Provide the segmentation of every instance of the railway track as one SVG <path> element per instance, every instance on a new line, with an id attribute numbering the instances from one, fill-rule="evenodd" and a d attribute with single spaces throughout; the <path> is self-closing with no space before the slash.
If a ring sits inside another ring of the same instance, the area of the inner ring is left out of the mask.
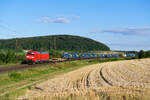
<path id="1" fill-rule="evenodd" d="M 37 64 L 33 64 L 31 65 L 27 64 L 23 64 L 10 66 L 5 67 L 7 66 L 1 67 L 0 68 L 0 73 L 9 72 L 20 70 L 27 69 L 27 68 L 40 67 L 46 65 L 51 65 L 57 63 L 65 62 L 69 60 L 64 60 L 66 61 L 51 61 L 47 63 Z"/>
<path id="2" fill-rule="evenodd" d="M 47 65 L 53 65 L 53 64 L 65 62 L 77 60 L 88 60 L 86 59 L 53 59 L 49 61 L 50 62 L 36 64 L 29 64 L 31 65 L 27 64 L 24 64 L 16 65 L 0 67 L 0 73 L 9 72 L 21 70 L 29 68 L 39 67 Z M 91 59 L 93 59 L 92 57 Z M 97 59 L 96 57 L 95 59 Z"/>

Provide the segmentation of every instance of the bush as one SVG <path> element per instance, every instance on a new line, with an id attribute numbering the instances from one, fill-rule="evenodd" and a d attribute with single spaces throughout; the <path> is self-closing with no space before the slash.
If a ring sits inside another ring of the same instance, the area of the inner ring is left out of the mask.
<path id="1" fill-rule="evenodd" d="M 138 52 L 138 57 L 139 59 L 144 58 L 146 57 L 146 53 L 142 50 L 140 50 L 139 54 Z"/>
<path id="2" fill-rule="evenodd" d="M 16 56 L 14 51 L 12 50 L 8 50 L 6 54 L 5 61 L 5 63 L 12 63 L 16 61 Z"/>
<path id="3" fill-rule="evenodd" d="M 49 52 L 50 56 L 50 58 L 58 58 L 62 57 L 62 55 L 61 51 L 50 50 Z"/>
<path id="4" fill-rule="evenodd" d="M 21 52 L 18 52 L 17 57 L 16 56 L 16 52 L 13 50 L 1 50 L 0 53 L 0 64 L 5 64 L 12 63 L 16 63 L 25 61 L 25 53 Z"/>
<path id="5" fill-rule="evenodd" d="M 1 59 L 0 61 L 0 65 L 4 64 L 4 63 Z"/>
<path id="6" fill-rule="evenodd" d="M 9 77 L 12 79 L 16 79 L 14 80 L 19 79 L 21 78 L 21 74 L 17 72 L 13 72 L 9 74 Z"/>
<path id="7" fill-rule="evenodd" d="M 4 52 L 0 52 L 0 59 L 1 63 L 5 63 L 5 59 L 6 55 Z"/>
<path id="8" fill-rule="evenodd" d="M 5 64 L 9 63 L 12 63 L 16 61 L 16 59 L 15 52 L 13 50 L 10 50 L 6 51 L 0 51 L 0 59 L 1 63 L 7 63 Z"/>
<path id="9" fill-rule="evenodd" d="M 150 57 L 150 50 L 148 51 L 146 51 L 146 57 Z"/>
<path id="10" fill-rule="evenodd" d="M 26 57 L 26 55 L 18 55 L 18 61 L 24 61 Z"/>

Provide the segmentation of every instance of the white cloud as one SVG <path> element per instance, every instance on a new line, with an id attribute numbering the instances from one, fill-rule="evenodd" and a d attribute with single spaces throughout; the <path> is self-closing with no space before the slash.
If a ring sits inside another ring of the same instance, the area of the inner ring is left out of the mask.
<path id="1" fill-rule="evenodd" d="M 57 17 L 70 18 L 79 19 L 80 17 L 81 16 L 73 15 L 65 15 L 61 14 L 63 15 L 57 15 Z"/>
<path id="2" fill-rule="evenodd" d="M 43 23 L 70 23 L 71 21 L 70 20 L 66 18 L 61 18 L 63 17 L 59 18 L 55 18 L 53 19 L 48 17 L 44 17 L 42 18 L 34 21 L 40 23 L 40 22 Z"/>
<path id="3" fill-rule="evenodd" d="M 53 21 L 48 17 L 43 17 L 43 18 L 35 20 L 35 22 L 36 22 L 49 23 Z"/>
<path id="4" fill-rule="evenodd" d="M 53 23 L 70 23 L 70 20 L 69 20 L 65 18 L 57 18 L 53 20 Z"/>
<path id="5" fill-rule="evenodd" d="M 56 15 L 56 17 L 54 18 L 47 17 L 43 17 L 34 21 L 34 22 L 41 23 L 70 23 L 72 19 L 73 20 L 78 19 L 81 17 L 79 16 L 71 14 L 73 15 L 65 15 L 61 14 L 63 15 Z"/>
<path id="6" fill-rule="evenodd" d="M 149 50 L 150 49 L 149 46 L 150 44 L 148 43 L 110 43 L 106 44 L 108 45 L 112 48 L 110 49 L 117 50 L 130 50 L 128 51 L 132 50 L 130 51 L 135 50 L 137 50 L 135 51 L 140 50 Z"/>
<path id="7" fill-rule="evenodd" d="M 146 26 L 142 27 L 134 27 L 120 28 L 114 28 L 108 29 L 98 30 L 94 30 L 89 33 L 112 33 L 117 34 L 130 35 L 143 35 L 150 34 L 150 27 Z"/>

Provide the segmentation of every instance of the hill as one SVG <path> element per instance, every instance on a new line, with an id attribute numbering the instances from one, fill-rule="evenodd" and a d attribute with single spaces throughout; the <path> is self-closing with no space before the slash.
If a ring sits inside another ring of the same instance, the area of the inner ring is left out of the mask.
<path id="1" fill-rule="evenodd" d="M 66 51 L 109 51 L 110 49 L 109 47 L 104 44 L 94 40 L 87 38 L 78 36 L 66 35 L 53 35 L 51 36 L 45 36 L 31 37 L 25 38 L 9 39 L 1 39 L 0 42 L 0 49 L 15 49 L 17 46 L 17 50 L 23 50 L 21 49 L 27 50 L 31 49 L 40 50 L 48 50 L 53 49 Z M 17 43 L 16 41 L 17 39 Z M 55 45 L 56 43 L 56 47 Z"/>

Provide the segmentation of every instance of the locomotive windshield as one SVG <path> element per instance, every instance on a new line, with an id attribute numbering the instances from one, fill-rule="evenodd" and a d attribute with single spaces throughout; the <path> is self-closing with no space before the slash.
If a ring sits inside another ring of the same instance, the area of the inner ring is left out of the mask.
<path id="1" fill-rule="evenodd" d="M 34 55 L 34 53 L 30 52 L 28 52 L 27 55 Z"/>

